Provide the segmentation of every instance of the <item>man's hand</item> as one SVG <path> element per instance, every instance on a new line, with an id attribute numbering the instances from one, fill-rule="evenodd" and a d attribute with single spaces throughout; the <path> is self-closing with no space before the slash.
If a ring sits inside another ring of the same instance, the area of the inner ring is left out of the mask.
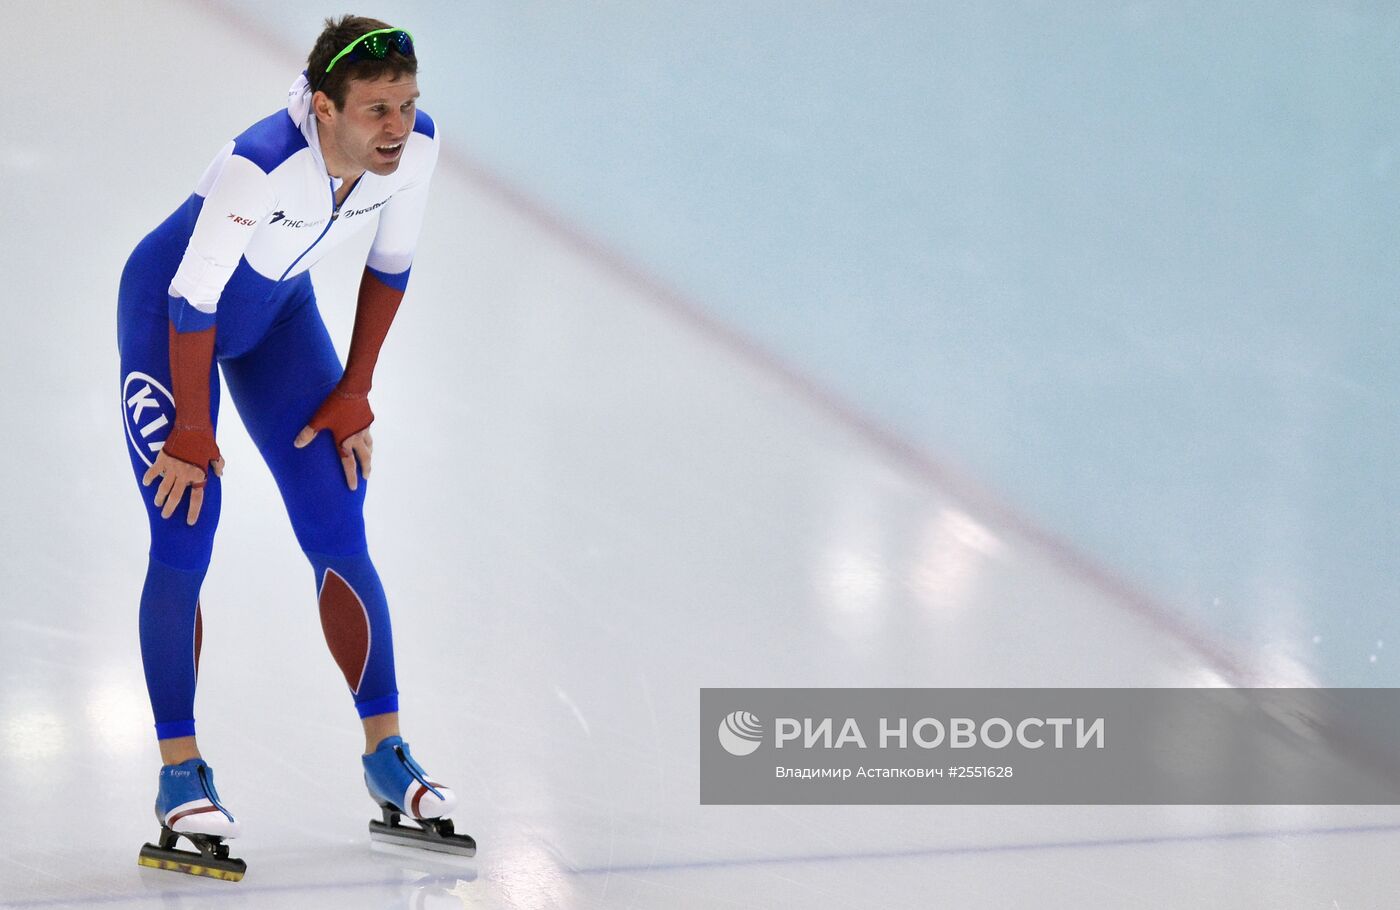
<path id="1" fill-rule="evenodd" d="M 358 477 L 356 467 L 358 459 L 359 470 L 366 478 L 370 477 L 373 445 L 370 429 L 366 428 L 345 438 L 338 448 L 347 484 L 350 490 L 358 490 Z M 301 430 L 293 443 L 298 449 L 303 448 L 311 442 L 321 430 L 309 425 Z"/>
<path id="2" fill-rule="evenodd" d="M 163 450 L 157 453 L 155 460 L 142 479 L 143 486 L 149 486 L 158 476 L 161 481 L 154 498 L 154 506 L 163 508 L 161 514 L 166 520 L 172 516 L 184 495 L 186 488 L 190 489 L 187 525 L 194 526 L 202 509 L 206 472 L 200 468 L 169 455 Z M 219 457 L 210 463 L 216 476 L 221 476 L 224 465 L 223 459 Z"/>

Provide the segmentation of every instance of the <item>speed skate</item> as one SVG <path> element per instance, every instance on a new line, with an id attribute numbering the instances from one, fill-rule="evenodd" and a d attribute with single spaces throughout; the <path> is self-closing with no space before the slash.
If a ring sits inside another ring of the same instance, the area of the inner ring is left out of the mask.
<path id="1" fill-rule="evenodd" d="M 242 859 L 232 858 L 224 841 L 239 834 L 239 823 L 220 801 L 214 785 L 213 772 L 202 759 L 196 758 L 176 765 L 168 765 L 161 768 L 155 812 L 162 829 L 157 844 L 144 844 L 137 859 L 141 866 L 232 881 L 241 881 L 246 871 L 246 864 Z M 177 849 L 179 837 L 185 837 L 199 852 Z"/>
<path id="2" fill-rule="evenodd" d="M 374 752 L 362 757 L 365 771 L 365 782 L 371 796 L 381 808 L 382 820 L 369 821 L 370 838 L 374 842 L 471 857 L 475 855 L 476 845 L 473 837 L 455 832 L 453 821 L 446 817 L 455 807 L 457 800 L 452 790 L 441 783 L 431 780 L 411 755 L 408 744 L 397 736 L 391 736 L 379 743 Z"/>

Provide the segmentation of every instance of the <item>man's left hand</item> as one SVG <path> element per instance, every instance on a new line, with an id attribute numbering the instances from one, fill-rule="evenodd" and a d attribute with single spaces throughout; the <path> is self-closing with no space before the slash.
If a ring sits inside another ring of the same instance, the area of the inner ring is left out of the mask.
<path id="1" fill-rule="evenodd" d="M 353 491 L 358 487 L 356 464 L 358 459 L 359 471 L 366 479 L 370 476 L 373 444 L 369 428 L 367 428 L 345 439 L 339 450 L 343 469 L 349 489 Z"/>
<path id="2" fill-rule="evenodd" d="M 295 448 L 305 448 L 322 429 L 331 432 L 333 437 L 339 435 L 347 424 L 352 426 L 357 424 L 363 428 L 338 440 L 338 450 L 348 486 L 352 491 L 358 489 L 358 474 L 370 477 L 373 444 L 368 424 L 374 419 L 365 395 L 348 394 L 337 390 L 328 397 L 309 424 L 302 429 L 294 441 Z"/>

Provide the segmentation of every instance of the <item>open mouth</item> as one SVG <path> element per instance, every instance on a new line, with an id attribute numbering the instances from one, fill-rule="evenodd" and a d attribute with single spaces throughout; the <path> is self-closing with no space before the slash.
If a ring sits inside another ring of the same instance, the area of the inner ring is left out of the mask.
<path id="1" fill-rule="evenodd" d="M 400 142 L 395 144 L 387 146 L 377 146 L 376 151 L 383 157 L 392 159 L 399 156 L 404 144 Z"/>

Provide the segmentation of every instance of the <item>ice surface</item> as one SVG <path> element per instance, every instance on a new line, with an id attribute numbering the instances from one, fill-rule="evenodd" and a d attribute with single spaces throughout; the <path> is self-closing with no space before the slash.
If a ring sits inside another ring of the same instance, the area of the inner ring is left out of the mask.
<path id="1" fill-rule="evenodd" d="M 114 325 L 116 282 L 128 248 L 182 199 L 227 136 L 279 105 L 290 62 L 191 3 L 10 6 L 10 28 L 56 38 L 22 45 L 16 97 L 33 113 L 0 140 L 8 320 L 0 377 L 7 392 L 0 643 L 5 656 L 0 694 L 0 907 L 1038 907 L 1364 907 L 1400 887 L 1395 851 L 1400 817 L 1392 808 L 703 807 L 698 804 L 697 690 L 703 686 L 1192 685 L 1237 681 L 1258 671 L 1289 682 L 1289 667 L 1256 668 L 1209 645 L 967 488 L 893 448 L 761 359 L 687 317 L 646 283 L 521 205 L 458 155 L 443 165 L 409 294 L 376 376 L 376 466 L 369 503 L 370 541 L 393 608 L 406 737 L 427 768 L 459 791 L 458 827 L 481 844 L 474 862 L 369 849 L 358 722 L 319 631 L 312 575 L 296 548 L 270 478 L 229 408 L 219 435 L 228 464 L 222 525 L 204 595 L 205 642 L 197 708 L 203 749 L 246 833 L 234 848 L 250 870 L 237 886 L 137 868 L 136 849 L 157 833 L 151 809 L 158 763 L 137 649 L 136 608 L 145 560 L 145 527 L 121 441 Z M 317 272 L 322 308 L 343 351 L 362 251 L 348 250 Z"/>

